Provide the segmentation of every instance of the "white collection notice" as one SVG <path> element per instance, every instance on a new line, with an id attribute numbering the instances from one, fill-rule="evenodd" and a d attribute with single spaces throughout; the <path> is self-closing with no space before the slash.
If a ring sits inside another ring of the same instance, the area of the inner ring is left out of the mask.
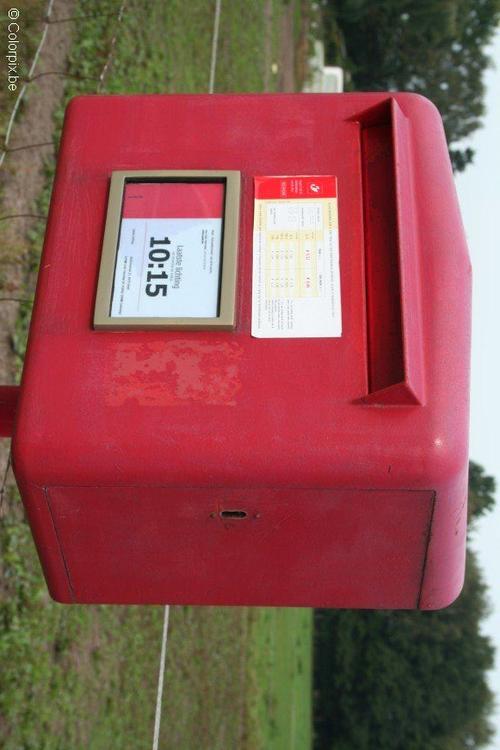
<path id="1" fill-rule="evenodd" d="M 217 317 L 218 312 L 222 222 L 223 186 L 219 184 L 132 183 L 126 187 L 116 262 L 111 312 L 112 317 L 199 318 Z"/>
<path id="2" fill-rule="evenodd" d="M 261 338 L 310 337 L 338 337 L 342 334 L 337 205 L 337 182 L 334 176 L 288 176 L 284 177 L 255 177 L 255 202 L 253 248 L 252 325 L 252 335 Z"/>

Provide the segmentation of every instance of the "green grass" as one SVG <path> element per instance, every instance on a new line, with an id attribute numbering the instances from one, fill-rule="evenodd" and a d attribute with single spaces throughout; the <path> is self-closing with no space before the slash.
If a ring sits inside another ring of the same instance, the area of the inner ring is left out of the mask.
<path id="1" fill-rule="evenodd" d="M 49 600 L 18 494 L 13 492 L 7 499 L 0 517 L 0 746 L 4 750 L 126 750 L 148 747 L 151 741 L 163 610 L 157 607 L 64 607 Z M 311 746 L 311 678 L 312 614 L 310 610 L 176 607 L 172 609 L 161 740 L 161 750 L 308 750 Z M 107 16 L 83 19 L 75 24 L 69 71 L 75 76 L 66 86 L 65 99 L 55 117 L 55 141 L 59 138 L 65 104 L 74 94 L 95 92 L 114 34 L 118 31 L 113 60 L 100 91 L 107 93 L 138 92 L 205 92 L 208 84 L 214 3 L 203 0 L 155 0 L 147 3 L 129 0 L 120 28 Z M 277 77 L 269 71 L 271 63 L 279 59 L 279 23 L 284 4 L 274 0 L 271 24 L 264 23 L 264 0 L 223 2 L 215 91 L 259 91 L 276 89 Z M 26 256 L 26 298 L 33 294 L 33 279 L 43 240 L 44 226 L 42 221 L 33 227 Z M 75 11 L 83 16 L 118 12 L 119 1 L 80 0 Z M 13 342 L 21 369 L 25 346 L 30 304 L 22 306 Z M 39 199 L 39 210 L 46 214 L 55 164 L 48 162 L 45 187 Z M 33 30 L 31 46 L 37 41 Z"/>
<path id="2" fill-rule="evenodd" d="M 206 93 L 208 89 L 215 2 L 174 0 L 145 3 L 140 0 L 128 0 L 124 17 L 117 40 L 115 53 L 103 89 L 108 93 L 168 93 Z M 266 25 L 264 17 L 265 0 L 240 1 L 223 3 L 221 14 L 215 83 L 215 92 L 264 91 L 265 65 L 270 65 L 278 56 L 278 25 L 283 6 L 279 0 L 273 0 L 274 11 L 270 25 Z M 114 29 L 104 18 L 84 22 L 93 36 L 80 39 L 72 50 L 73 72 L 82 76 L 94 76 L 102 70 L 110 34 Z M 91 14 L 97 3 L 82 0 L 81 5 L 85 14 Z M 99 9 L 116 8 L 120 4 L 108 1 L 99 4 Z M 86 53 L 96 44 L 97 60 Z M 94 87 L 83 81 L 77 88 L 87 90 Z M 271 76 L 269 89 L 276 89 L 276 80 Z M 269 42 L 269 60 L 265 56 L 266 38 Z"/>
<path id="3" fill-rule="evenodd" d="M 313 617 L 311 609 L 255 609 L 250 638 L 251 648 L 250 673 L 252 702 L 250 712 L 256 737 L 256 747 L 272 750 L 301 750 L 312 747 L 312 639 Z"/>
<path id="4" fill-rule="evenodd" d="M 151 739 L 163 609 L 158 607 L 63 606 L 50 602 L 38 566 L 27 525 L 17 518 L 16 506 L 2 522 L 3 572 L 4 590 L 0 607 L 0 746 L 6 750 L 84 750 L 112 750 L 145 747 Z M 161 740 L 161 748 L 183 750 L 202 748 L 213 750 L 306 750 L 311 747 L 311 690 L 312 610 L 174 607 L 171 617 Z"/>
<path id="5" fill-rule="evenodd" d="M 161 611 L 157 608 L 65 607 L 52 603 L 48 598 L 35 555 L 28 527 L 20 519 L 16 509 L 11 508 L 1 527 L 2 555 L 2 593 L 0 605 L 0 746 L 6 750 L 65 750 L 69 749 L 141 747 L 150 733 L 154 696 L 153 675 L 157 669 L 158 655 L 157 644 L 161 630 Z"/>

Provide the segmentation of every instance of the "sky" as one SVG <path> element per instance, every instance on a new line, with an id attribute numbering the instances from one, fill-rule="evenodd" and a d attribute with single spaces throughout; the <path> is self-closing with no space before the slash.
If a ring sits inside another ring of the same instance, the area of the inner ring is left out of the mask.
<path id="1" fill-rule="evenodd" d="M 468 143 L 476 152 L 474 163 L 455 178 L 473 267 L 472 368 L 470 457 L 485 468 L 486 472 L 498 480 L 496 509 L 481 522 L 473 539 L 473 547 L 477 550 L 489 589 L 492 611 L 482 630 L 492 638 L 497 650 L 496 668 L 490 675 L 491 686 L 496 695 L 497 707 L 494 722 L 497 728 L 497 735 L 490 750 L 500 749 L 500 329 L 500 233 L 498 229 L 500 214 L 500 28 L 489 52 L 497 67 L 488 70 L 485 76 L 486 92 L 486 113 L 483 126 Z"/>

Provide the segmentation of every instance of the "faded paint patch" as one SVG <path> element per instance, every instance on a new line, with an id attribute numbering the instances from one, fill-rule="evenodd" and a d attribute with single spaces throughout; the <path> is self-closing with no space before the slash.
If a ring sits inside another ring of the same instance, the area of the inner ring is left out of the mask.
<path id="1" fill-rule="evenodd" d="M 162 341 L 140 344 L 134 343 L 116 344 L 112 372 L 107 380 L 109 384 L 106 400 L 109 405 L 120 406 L 132 399 L 145 406 L 160 406 L 175 405 L 196 401 L 211 405 L 225 405 L 232 406 L 236 404 L 236 396 L 241 387 L 239 364 L 242 354 L 241 346 L 235 342 L 220 342 L 212 343 L 180 340 L 166 342 Z"/>

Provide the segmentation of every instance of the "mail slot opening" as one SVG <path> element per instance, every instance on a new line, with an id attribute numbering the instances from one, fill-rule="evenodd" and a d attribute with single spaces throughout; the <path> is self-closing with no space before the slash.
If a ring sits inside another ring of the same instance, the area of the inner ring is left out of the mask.
<path id="1" fill-rule="evenodd" d="M 247 512 L 242 510 L 224 510 L 220 512 L 220 517 L 223 519 L 243 519 L 247 517 Z"/>

